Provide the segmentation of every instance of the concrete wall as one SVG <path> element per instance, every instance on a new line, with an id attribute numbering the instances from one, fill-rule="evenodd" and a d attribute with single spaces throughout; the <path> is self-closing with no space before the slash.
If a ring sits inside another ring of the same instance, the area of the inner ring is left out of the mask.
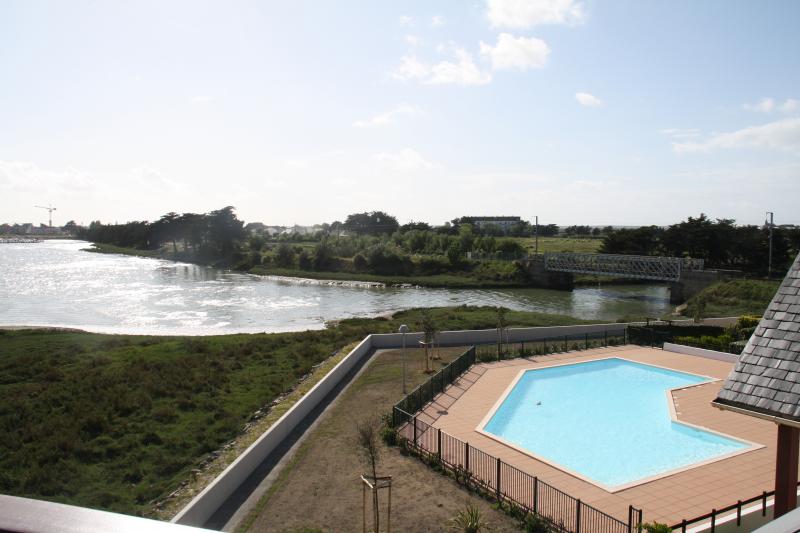
<path id="1" fill-rule="evenodd" d="M 522 328 L 508 328 L 504 338 L 504 342 L 518 342 L 540 340 L 547 338 L 555 340 L 564 336 L 601 335 L 605 331 L 621 335 L 628 324 L 624 323 L 611 323 L 607 324 L 578 325 Z M 453 346 L 479 344 L 491 344 L 497 342 L 498 336 L 496 328 L 486 330 L 471 330 L 449 331 L 440 332 L 437 337 L 438 342 L 444 346 Z M 371 334 L 373 348 L 398 348 L 402 346 L 402 335 L 398 333 L 390 334 Z M 423 333 L 407 333 L 406 338 L 406 347 L 416 347 L 424 337 Z"/>
<path id="2" fill-rule="evenodd" d="M 183 509 L 172 519 L 173 523 L 195 526 L 201 526 L 205 523 L 264 460 L 300 423 L 360 360 L 369 354 L 372 349 L 372 336 L 368 336 L 346 356 L 321 380 L 293 406 Z"/>
<path id="3" fill-rule="evenodd" d="M 671 343 L 664 343 L 663 348 L 666 352 L 667 351 L 689 355 L 698 356 L 733 363 L 737 362 L 738 356 L 733 354 L 711 350 Z"/>

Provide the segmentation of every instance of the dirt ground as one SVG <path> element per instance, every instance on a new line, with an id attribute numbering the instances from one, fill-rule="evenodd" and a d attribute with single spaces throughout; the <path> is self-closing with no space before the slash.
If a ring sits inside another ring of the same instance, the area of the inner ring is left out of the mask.
<path id="1" fill-rule="evenodd" d="M 389 412 L 392 404 L 402 397 L 401 350 L 380 351 L 364 371 L 320 422 L 318 426 L 300 447 L 297 454 L 240 529 L 255 532 L 293 532 L 298 531 L 357 532 L 362 531 L 362 493 L 359 475 L 368 471 L 356 447 L 356 423 L 364 418 Z M 468 502 L 479 507 L 491 531 L 518 531 L 516 523 L 505 514 L 492 508 L 490 503 L 467 492 L 449 478 L 432 470 L 416 458 L 401 455 L 399 448 L 387 448 L 382 444 L 379 474 L 393 477 L 391 520 L 391 530 L 398 532 L 452 531 L 452 519 Z M 419 349 L 408 349 L 409 390 L 428 377 L 422 371 L 423 357 Z M 442 361 L 433 361 L 436 369 L 461 353 L 464 349 L 442 349 Z M 385 497 L 382 498 L 381 530 L 385 532 Z"/>

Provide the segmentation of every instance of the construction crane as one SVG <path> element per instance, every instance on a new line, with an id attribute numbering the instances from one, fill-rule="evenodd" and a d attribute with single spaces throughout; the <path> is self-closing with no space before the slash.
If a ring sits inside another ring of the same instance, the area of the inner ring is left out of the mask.
<path id="1" fill-rule="evenodd" d="M 39 205 L 33 207 L 44 209 L 48 211 L 49 215 L 49 227 L 52 228 L 52 212 L 58 209 L 56 207 L 52 207 L 52 205 L 44 206 L 37 206 Z"/>

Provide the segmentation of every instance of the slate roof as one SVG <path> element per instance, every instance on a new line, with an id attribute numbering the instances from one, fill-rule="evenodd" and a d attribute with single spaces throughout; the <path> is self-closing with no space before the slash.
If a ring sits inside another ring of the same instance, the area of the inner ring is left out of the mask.
<path id="1" fill-rule="evenodd" d="M 794 262 L 755 331 L 752 335 L 714 402 L 722 407 L 730 406 L 791 421 L 795 426 L 800 420 L 800 253 Z"/>

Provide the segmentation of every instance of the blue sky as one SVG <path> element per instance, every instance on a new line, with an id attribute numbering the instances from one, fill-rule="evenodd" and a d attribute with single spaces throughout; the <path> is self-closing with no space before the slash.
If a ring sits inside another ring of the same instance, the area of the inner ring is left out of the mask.
<path id="1" fill-rule="evenodd" d="M 670 224 L 701 212 L 746 223 L 763 223 L 765 211 L 775 211 L 776 223 L 800 223 L 800 42 L 798 2 L 688 1 L 681 2 L 534 0 L 379 2 L 325 1 L 261 2 L 50 2 L 6 0 L 0 8 L 0 221 L 46 221 L 46 213 L 32 206 L 50 203 L 58 207 L 55 223 L 153 219 L 170 210 L 201 212 L 233 204 L 243 219 L 276 224 L 305 224 L 342 219 L 350 212 L 381 209 L 396 215 L 402 222 L 414 219 L 439 223 L 457 216 L 513 214 L 559 224 L 625 225 Z"/>

